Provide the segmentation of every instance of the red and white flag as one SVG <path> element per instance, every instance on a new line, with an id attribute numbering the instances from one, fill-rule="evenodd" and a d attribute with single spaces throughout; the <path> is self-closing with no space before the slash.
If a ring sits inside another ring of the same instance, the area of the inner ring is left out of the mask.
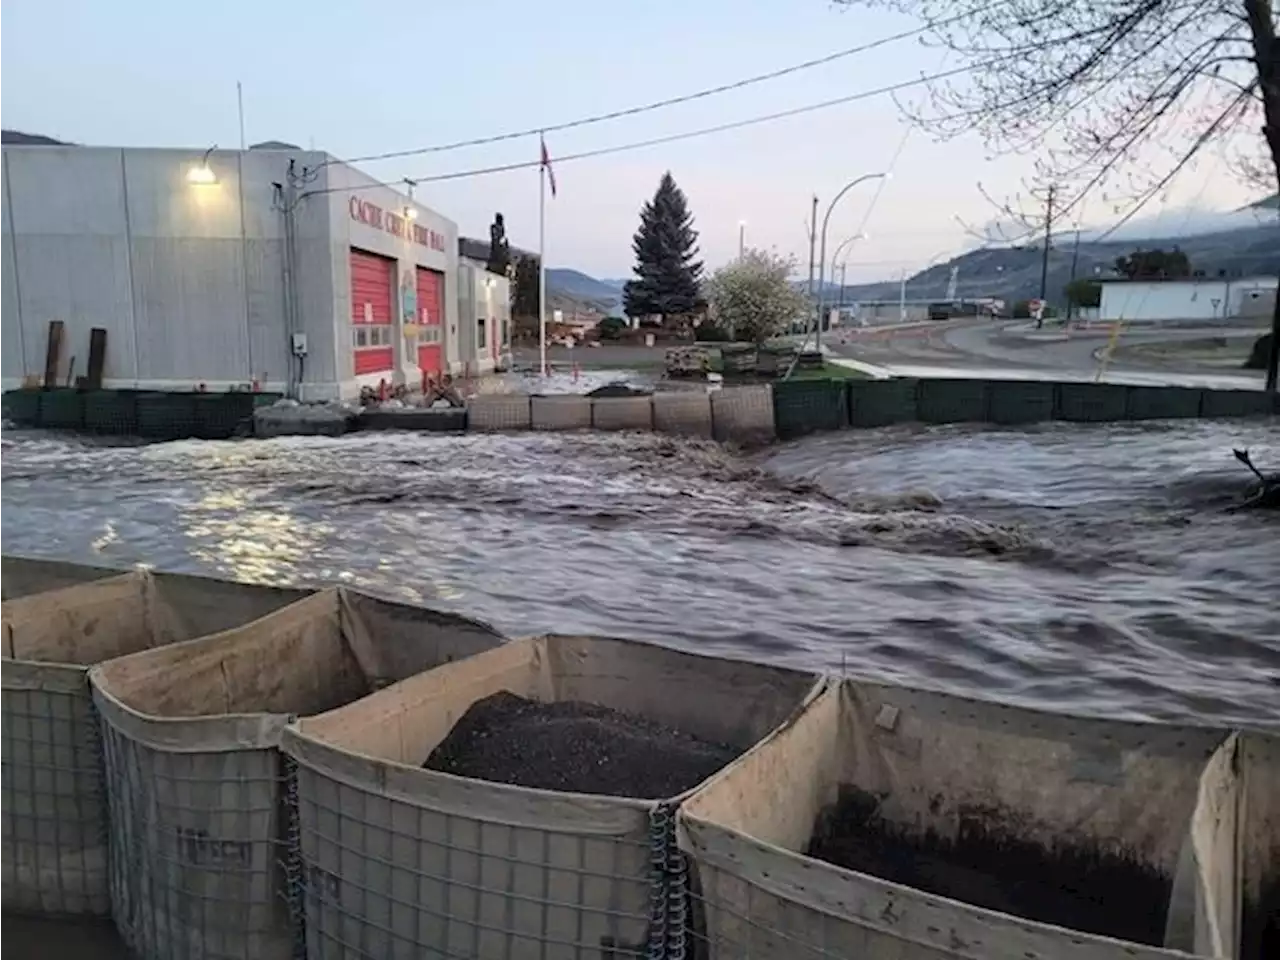
<path id="1" fill-rule="evenodd" d="M 555 197 L 557 192 L 556 181 L 548 151 L 544 140 L 540 137 L 541 151 L 541 165 L 545 170 L 548 178 L 552 196 Z"/>

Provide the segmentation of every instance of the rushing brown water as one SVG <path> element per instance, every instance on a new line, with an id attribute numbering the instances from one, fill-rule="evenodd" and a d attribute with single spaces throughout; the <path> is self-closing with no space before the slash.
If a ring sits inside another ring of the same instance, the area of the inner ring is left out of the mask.
<path id="1" fill-rule="evenodd" d="M 741 457 L 712 444 L 645 435 L 356 435 L 348 438 L 115 446 L 32 432 L 6 430 L 3 461 L 3 549 L 12 553 L 121 565 L 133 563 L 280 584 L 342 582 L 482 617 L 513 635 L 555 630 L 633 636 L 708 652 L 869 674 L 1011 702 L 1120 716 L 1280 724 L 1280 517 L 1224 512 L 1249 479 L 1231 457 L 1231 446 L 1249 446 L 1262 466 L 1280 470 L 1280 426 L 1261 421 L 1095 426 L 1048 425 L 1032 429 L 904 428 L 825 435 Z"/>
<path id="2" fill-rule="evenodd" d="M 359 435 L 347 438 L 116 446 L 33 432 L 5 430 L 2 476 L 4 550 L 115 566 L 134 563 L 281 584 L 343 582 L 486 618 L 513 635 L 555 630 L 637 636 L 704 651 L 863 673 L 1024 704 L 1112 715 L 1280 726 L 1280 517 L 1224 512 L 1248 482 L 1229 449 L 1249 445 L 1263 467 L 1280 468 L 1280 427 L 1268 423 L 1185 423 L 1001 430 L 903 428 L 832 434 L 741 457 L 713 445 L 646 435 Z M 17 958 L 62 954 L 88 958 L 124 956 L 108 928 L 5 917 L 5 946 Z"/>

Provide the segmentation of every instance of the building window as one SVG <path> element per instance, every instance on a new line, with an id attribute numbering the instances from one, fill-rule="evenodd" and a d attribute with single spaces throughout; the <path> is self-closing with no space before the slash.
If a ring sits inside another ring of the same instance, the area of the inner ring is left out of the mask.
<path id="1" fill-rule="evenodd" d="M 420 326 L 418 333 L 418 345 L 434 345 L 441 343 L 441 328 L 438 326 Z"/>
<path id="2" fill-rule="evenodd" d="M 509 319 L 503 318 L 501 322 L 501 342 L 503 346 L 510 346 L 510 334 Z"/>
<path id="3" fill-rule="evenodd" d="M 486 322 L 485 318 L 481 317 L 477 319 L 477 342 L 478 346 L 481 350 L 486 349 L 487 345 L 486 328 Z"/>
<path id="4" fill-rule="evenodd" d="M 392 342 L 393 331 L 391 325 L 361 325 L 352 326 L 352 346 L 356 349 L 362 349 L 391 346 Z"/>

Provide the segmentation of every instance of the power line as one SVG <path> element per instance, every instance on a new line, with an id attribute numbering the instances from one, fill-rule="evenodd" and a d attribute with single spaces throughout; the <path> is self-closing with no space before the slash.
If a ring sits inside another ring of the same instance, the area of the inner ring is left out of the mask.
<path id="1" fill-rule="evenodd" d="M 992 60 L 960 67 L 873 89 L 798 107 L 699 129 L 555 157 L 553 161 L 557 164 L 603 156 L 725 132 L 805 114 L 927 84 L 1013 59 L 1014 55 L 1006 55 Z M 415 184 L 447 181 L 534 168 L 542 165 L 539 159 L 411 178 Z M 308 196 L 339 192 L 349 192 L 393 186 L 404 182 L 405 177 L 387 181 L 379 181 L 353 186 L 338 187 L 308 192 Z"/>
<path id="2" fill-rule="evenodd" d="M 730 92 L 821 66 L 940 28 L 973 16 L 974 10 L 936 21 L 931 21 L 921 26 L 841 50 L 824 56 L 691 93 L 569 121 L 432 146 L 387 152 L 348 159 L 346 163 L 372 162 L 455 150 L 470 147 L 481 146 L 572 129 L 642 114 Z M 977 12 L 982 13 L 1012 0 L 998 0 Z"/>

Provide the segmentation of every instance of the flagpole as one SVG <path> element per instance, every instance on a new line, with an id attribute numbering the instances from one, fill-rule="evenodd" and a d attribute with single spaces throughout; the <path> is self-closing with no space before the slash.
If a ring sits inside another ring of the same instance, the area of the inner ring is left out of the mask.
<path id="1" fill-rule="evenodd" d="M 546 271 L 545 248 L 545 200 L 547 169 L 545 158 L 545 147 L 540 146 L 540 166 L 539 227 L 539 319 L 540 341 L 540 372 L 543 377 L 547 377 L 547 337 L 546 314 Z"/>

